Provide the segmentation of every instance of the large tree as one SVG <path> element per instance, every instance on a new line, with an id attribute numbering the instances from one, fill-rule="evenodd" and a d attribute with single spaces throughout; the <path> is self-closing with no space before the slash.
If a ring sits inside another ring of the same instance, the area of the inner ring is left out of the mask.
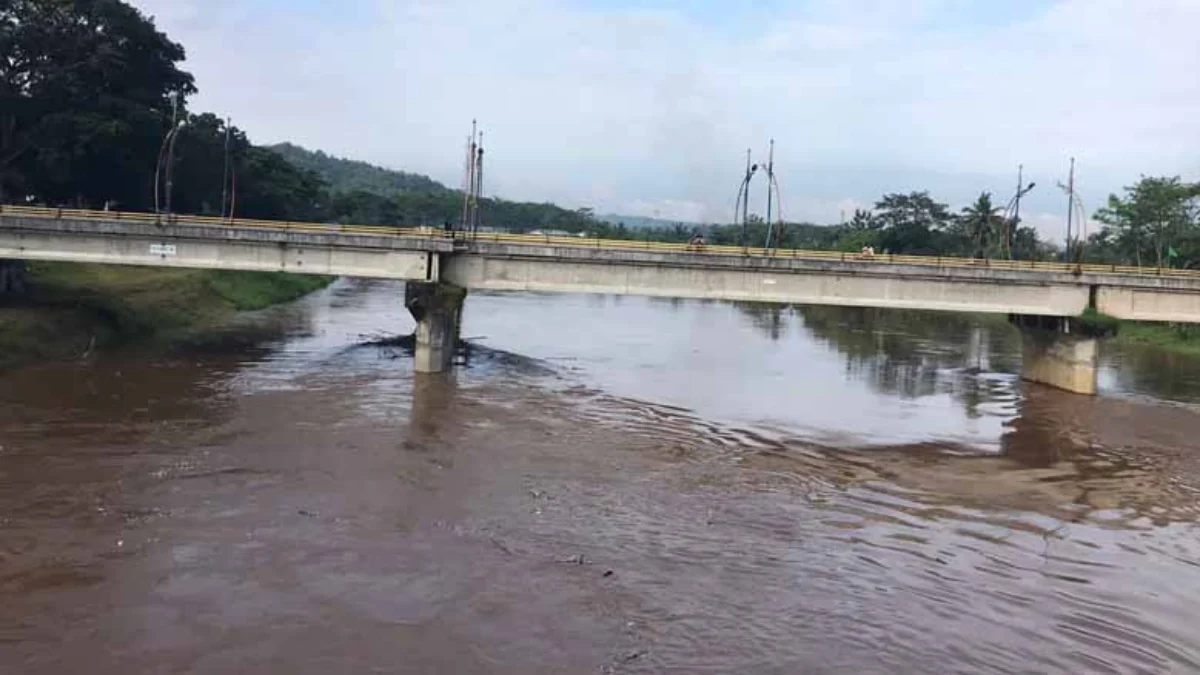
<path id="1" fill-rule="evenodd" d="M 874 221 L 882 226 L 879 244 L 886 250 L 893 253 L 924 254 L 939 254 L 945 251 L 945 230 L 953 219 L 948 206 L 931 198 L 927 192 L 913 192 L 908 194 L 887 194 L 876 203 L 874 209 Z"/>
<path id="2" fill-rule="evenodd" d="M 1127 261 L 1140 266 L 1150 256 L 1158 267 L 1171 264 L 1171 259 L 1180 254 L 1178 249 L 1182 244 L 1195 245 L 1198 233 L 1197 212 L 1200 201 L 1200 184 L 1183 182 L 1178 176 L 1166 177 L 1143 177 L 1134 185 L 1126 187 L 1124 196 L 1110 195 L 1107 206 L 1096 213 L 1096 218 L 1106 225 L 1103 235 L 1094 238 L 1096 244 L 1108 246 Z"/>
<path id="3" fill-rule="evenodd" d="M 983 192 L 971 206 L 963 208 L 952 229 L 955 236 L 958 252 L 970 257 L 981 258 L 999 254 L 1005 236 L 1005 222 L 1000 213 L 1000 209 L 994 205 L 989 192 Z"/>
<path id="4" fill-rule="evenodd" d="M 109 201 L 144 207 L 149 201 L 158 145 L 170 124 L 172 96 L 194 93 L 193 77 L 177 67 L 184 58 L 184 49 L 157 30 L 152 21 L 121 0 L 0 0 L 0 198 L 31 196 L 40 200 L 94 205 Z"/>

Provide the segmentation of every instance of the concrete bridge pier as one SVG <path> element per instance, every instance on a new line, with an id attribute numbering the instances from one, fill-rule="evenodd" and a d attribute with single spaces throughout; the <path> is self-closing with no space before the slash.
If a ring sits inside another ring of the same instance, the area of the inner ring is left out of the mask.
<path id="1" fill-rule="evenodd" d="M 459 287 L 444 283 L 408 281 L 405 290 L 405 304 L 417 324 L 415 336 L 415 371 L 423 373 L 443 373 L 451 367 L 460 336 L 461 318 L 466 291 Z"/>
<path id="2" fill-rule="evenodd" d="M 1023 345 L 1022 379 L 1047 385 L 1078 394 L 1095 395 L 1097 391 L 1098 349 L 1098 340 L 1095 336 L 1082 331 L 1070 317 L 1012 315 L 1009 320 L 1021 330 Z"/>

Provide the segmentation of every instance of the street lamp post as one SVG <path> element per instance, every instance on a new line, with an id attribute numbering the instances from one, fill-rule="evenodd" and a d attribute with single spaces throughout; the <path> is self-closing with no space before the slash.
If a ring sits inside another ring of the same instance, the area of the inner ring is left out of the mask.
<path id="1" fill-rule="evenodd" d="M 734 223 L 736 224 L 740 214 L 742 223 L 741 233 L 741 245 L 745 250 L 748 246 L 748 210 L 749 188 L 751 180 L 758 168 L 758 164 L 752 164 L 751 156 L 751 152 L 748 148 L 747 155 L 746 172 L 739 188 L 738 195 L 738 199 L 735 205 L 735 216 Z"/>
<path id="2" fill-rule="evenodd" d="M 1034 189 L 1036 182 L 1030 182 L 1026 187 L 1023 182 L 1023 165 L 1019 165 L 1018 172 L 1017 191 L 1004 210 L 1007 212 L 1011 210 L 1012 216 L 1006 219 L 1006 227 L 1005 246 L 1008 258 L 1012 259 L 1012 242 L 1014 234 L 1014 228 L 1019 225 L 1020 219 L 1020 202 L 1022 197 Z"/>
<path id="3" fill-rule="evenodd" d="M 171 196 L 173 181 L 172 167 L 174 154 L 174 144 L 179 132 L 186 123 L 186 120 L 179 120 L 179 112 L 180 92 L 175 92 L 173 100 L 171 125 L 161 145 L 155 172 L 154 191 L 155 214 L 161 213 L 160 204 L 160 182 L 165 166 L 166 174 L 166 186 L 167 192 L 165 200 L 166 211 L 169 216 L 171 209 Z"/>
<path id="4" fill-rule="evenodd" d="M 179 133 L 186 123 L 182 121 L 170 129 L 164 138 L 158 157 L 158 162 L 156 166 L 154 187 L 155 213 L 161 213 L 164 209 L 160 208 L 160 199 L 162 195 L 161 182 L 165 171 L 166 174 L 165 212 L 169 214 L 171 210 L 171 194 L 173 183 L 173 177 L 171 169 L 174 155 L 174 145 Z"/>

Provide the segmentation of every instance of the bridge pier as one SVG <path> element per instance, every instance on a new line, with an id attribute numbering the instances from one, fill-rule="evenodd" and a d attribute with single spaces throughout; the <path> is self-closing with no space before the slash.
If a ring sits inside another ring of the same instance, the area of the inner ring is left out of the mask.
<path id="1" fill-rule="evenodd" d="M 461 318 L 466 291 L 459 287 L 444 283 L 408 281 L 405 290 L 405 304 L 417 324 L 415 336 L 415 371 L 423 373 L 442 373 L 451 367 L 460 336 Z"/>
<path id="2" fill-rule="evenodd" d="M 1071 317 L 1012 315 L 1009 320 L 1021 330 L 1023 349 L 1022 379 L 1043 384 L 1074 393 L 1086 395 L 1095 395 L 1097 391 L 1098 349 L 1098 338 L 1080 330 Z"/>

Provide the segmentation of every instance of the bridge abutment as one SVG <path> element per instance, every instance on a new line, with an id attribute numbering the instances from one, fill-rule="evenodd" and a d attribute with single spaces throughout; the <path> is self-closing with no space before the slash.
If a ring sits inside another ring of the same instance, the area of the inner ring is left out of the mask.
<path id="1" fill-rule="evenodd" d="M 1097 391 L 1098 349 L 1099 340 L 1095 335 L 1079 329 L 1074 320 L 1068 317 L 1013 315 L 1009 320 L 1021 330 L 1023 349 L 1022 379 L 1043 384 L 1074 393 L 1086 395 L 1095 395 Z"/>
<path id="2" fill-rule="evenodd" d="M 462 310 L 466 294 L 465 289 L 445 283 L 411 281 L 406 283 L 405 304 L 417 324 L 415 338 L 415 371 L 423 373 L 443 373 L 451 367 L 460 336 Z"/>

